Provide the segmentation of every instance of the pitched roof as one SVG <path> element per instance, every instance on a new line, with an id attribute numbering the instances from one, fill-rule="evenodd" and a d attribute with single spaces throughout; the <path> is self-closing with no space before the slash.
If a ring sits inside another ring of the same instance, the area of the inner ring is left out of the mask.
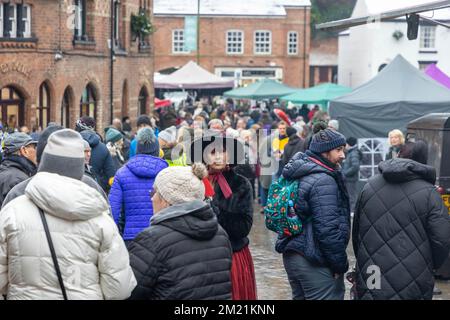
<path id="1" fill-rule="evenodd" d="M 302 7 L 311 5 L 310 0 L 225 0 L 201 0 L 200 15 L 214 15 L 221 16 L 225 15 L 248 16 L 285 16 L 286 14 L 285 6 L 291 7 L 293 6 Z M 154 0 L 154 15 L 197 15 L 197 0 Z"/>
<path id="2" fill-rule="evenodd" d="M 404 8 L 413 7 L 419 5 L 432 3 L 437 1 L 435 0 L 378 0 L 358 0 L 358 2 L 363 1 L 367 10 L 366 15 L 375 15 L 380 13 Z M 450 8 L 445 8 L 447 9 L 443 9 L 427 12 L 421 13 L 421 15 L 437 20 L 450 20 Z M 355 16 L 361 16 L 358 12 Z"/>

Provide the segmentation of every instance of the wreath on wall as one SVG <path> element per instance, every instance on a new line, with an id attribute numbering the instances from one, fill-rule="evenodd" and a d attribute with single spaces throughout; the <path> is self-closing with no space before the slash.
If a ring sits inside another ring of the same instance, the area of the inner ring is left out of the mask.
<path id="1" fill-rule="evenodd" d="M 134 14 L 131 15 L 131 31 L 135 38 L 142 36 L 147 36 L 155 32 L 156 31 L 149 18 L 144 12 L 142 12 L 136 15 Z"/>

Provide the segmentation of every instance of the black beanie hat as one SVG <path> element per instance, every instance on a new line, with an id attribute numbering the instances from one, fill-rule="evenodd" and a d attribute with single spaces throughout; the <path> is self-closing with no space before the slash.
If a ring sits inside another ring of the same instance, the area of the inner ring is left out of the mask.
<path id="1" fill-rule="evenodd" d="M 40 163 L 42 155 L 43 152 L 47 144 L 48 139 L 51 134 L 57 131 L 64 129 L 65 128 L 59 125 L 51 125 L 53 126 L 49 126 L 44 130 L 43 130 L 39 138 L 38 143 L 36 147 L 36 152 L 37 162 Z"/>
<path id="2" fill-rule="evenodd" d="M 138 117 L 137 121 L 137 125 L 138 127 L 145 124 L 146 125 L 147 125 L 151 126 L 151 122 L 150 118 L 146 115 L 142 115 Z"/>
<path id="3" fill-rule="evenodd" d="M 357 141 L 358 140 L 354 137 L 348 137 L 346 141 L 349 146 L 354 147 L 352 146 L 356 145 Z"/>
<path id="4" fill-rule="evenodd" d="M 290 137 L 294 135 L 297 134 L 297 130 L 296 129 L 292 127 L 288 127 L 286 130 L 286 134 L 289 138 Z"/>

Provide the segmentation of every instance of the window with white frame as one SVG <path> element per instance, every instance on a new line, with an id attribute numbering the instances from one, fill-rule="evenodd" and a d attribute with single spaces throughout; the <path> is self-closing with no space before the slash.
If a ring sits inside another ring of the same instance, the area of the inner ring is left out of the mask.
<path id="1" fill-rule="evenodd" d="M 380 162 L 384 161 L 388 148 L 389 150 L 388 139 L 386 138 L 368 138 L 366 139 L 358 139 L 358 147 L 362 154 L 361 164 L 360 167 L 359 180 L 366 181 L 370 178 L 378 173 L 378 166 Z"/>
<path id="2" fill-rule="evenodd" d="M 31 37 L 31 8 L 29 5 L 6 3 L 0 3 L 0 37 L 11 38 L 27 38 Z"/>
<path id="3" fill-rule="evenodd" d="M 76 40 L 87 40 L 86 15 L 86 0 L 76 0 L 74 1 L 75 27 L 74 31 L 75 39 Z"/>
<path id="4" fill-rule="evenodd" d="M 259 30 L 254 32 L 254 53 L 257 54 L 271 54 L 271 31 Z"/>
<path id="5" fill-rule="evenodd" d="M 16 5 L 12 4 L 4 4 L 4 9 L 6 17 L 4 18 L 7 20 L 7 24 L 5 30 L 5 37 L 16 38 L 17 34 L 17 14 Z"/>
<path id="6" fill-rule="evenodd" d="M 290 55 L 294 55 L 298 54 L 298 33 L 294 31 L 290 31 L 287 36 L 288 46 L 288 54 Z"/>
<path id="7" fill-rule="evenodd" d="M 436 27 L 434 26 L 426 26 L 422 25 L 421 27 L 420 25 L 420 48 L 423 49 L 433 49 L 435 48 L 436 36 Z"/>
<path id="8" fill-rule="evenodd" d="M 21 35 L 25 38 L 27 38 L 31 37 L 31 10 L 30 6 L 26 5 L 25 4 L 22 8 L 22 14 L 20 27 L 20 31 Z"/>
<path id="9" fill-rule="evenodd" d="M 226 40 L 227 54 L 243 54 L 243 42 L 244 34 L 242 31 L 238 30 L 228 30 L 226 34 Z"/>
<path id="10" fill-rule="evenodd" d="M 184 30 L 182 29 L 177 29 L 172 31 L 172 52 L 175 53 L 184 53 L 186 52 L 184 47 L 185 41 L 184 34 Z"/>
<path id="11" fill-rule="evenodd" d="M 120 2 L 115 1 L 114 4 L 114 45 L 116 48 L 120 48 Z"/>

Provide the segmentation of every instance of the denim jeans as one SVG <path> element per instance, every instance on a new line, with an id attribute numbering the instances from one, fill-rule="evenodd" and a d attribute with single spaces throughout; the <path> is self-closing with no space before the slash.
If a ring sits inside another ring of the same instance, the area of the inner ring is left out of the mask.
<path id="1" fill-rule="evenodd" d="M 293 299 L 296 300 L 343 300 L 345 292 L 344 275 L 340 275 L 336 280 L 334 277 L 332 271 L 328 268 L 315 265 L 312 264 L 300 254 L 293 252 L 288 252 L 283 254 L 283 261 L 288 277 L 291 286 Z"/>
<path id="2" fill-rule="evenodd" d="M 267 204 L 267 200 L 269 189 L 267 189 L 263 188 L 260 184 L 260 203 L 262 207 L 265 207 Z"/>

